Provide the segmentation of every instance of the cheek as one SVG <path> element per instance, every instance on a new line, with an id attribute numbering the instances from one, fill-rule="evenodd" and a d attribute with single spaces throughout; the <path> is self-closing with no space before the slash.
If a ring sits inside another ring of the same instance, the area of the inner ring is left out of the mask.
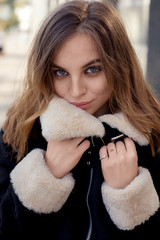
<path id="1" fill-rule="evenodd" d="M 92 85 L 92 90 L 97 94 L 101 94 L 105 93 L 106 95 L 106 92 L 110 92 L 111 90 L 106 79 L 107 78 L 104 78 L 100 79 L 96 82 L 97 83 Z"/>
<path id="2" fill-rule="evenodd" d="M 56 81 L 56 79 L 53 83 L 53 86 L 54 92 L 58 94 L 59 95 L 60 95 L 65 92 L 65 84 L 61 84 L 63 83 L 60 81 Z"/>

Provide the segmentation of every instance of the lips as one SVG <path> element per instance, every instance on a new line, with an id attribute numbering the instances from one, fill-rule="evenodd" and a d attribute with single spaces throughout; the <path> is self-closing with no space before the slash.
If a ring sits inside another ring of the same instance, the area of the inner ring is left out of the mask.
<path id="1" fill-rule="evenodd" d="M 87 101 L 89 102 L 72 102 L 70 103 L 77 107 L 85 110 L 86 109 L 89 107 L 92 101 Z"/>

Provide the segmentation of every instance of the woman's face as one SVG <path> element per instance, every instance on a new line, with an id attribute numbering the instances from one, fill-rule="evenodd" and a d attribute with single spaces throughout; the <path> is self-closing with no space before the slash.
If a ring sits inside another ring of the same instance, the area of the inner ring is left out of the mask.
<path id="1" fill-rule="evenodd" d="M 53 80 L 54 90 L 57 95 L 66 100 L 70 103 L 84 110 L 93 115 L 98 116 L 107 113 L 107 102 L 111 94 L 112 90 L 108 83 L 107 79 L 104 73 L 101 62 L 100 57 L 95 44 L 89 35 L 85 34 L 78 34 L 66 41 L 66 42 L 62 47 L 53 60 L 52 64 L 53 70 Z"/>

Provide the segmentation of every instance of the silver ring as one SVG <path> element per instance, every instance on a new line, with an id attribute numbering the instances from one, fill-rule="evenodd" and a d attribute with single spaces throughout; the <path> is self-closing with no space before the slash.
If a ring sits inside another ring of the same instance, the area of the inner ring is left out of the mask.
<path id="1" fill-rule="evenodd" d="M 101 160 L 107 157 L 107 155 L 104 155 L 99 158 Z"/>

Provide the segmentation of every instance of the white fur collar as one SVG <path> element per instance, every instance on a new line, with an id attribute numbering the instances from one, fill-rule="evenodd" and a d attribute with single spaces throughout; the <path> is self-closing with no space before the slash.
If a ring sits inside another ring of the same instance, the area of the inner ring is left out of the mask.
<path id="1" fill-rule="evenodd" d="M 148 141 L 144 135 L 143 135 L 137 130 L 132 126 L 126 117 L 122 112 L 114 114 L 107 114 L 97 118 L 91 115 L 85 111 L 69 103 L 65 100 L 56 96 L 50 101 L 50 102 L 45 112 L 40 116 L 40 120 L 42 129 L 42 134 L 47 141 L 52 140 L 62 140 L 70 138 L 81 137 L 87 137 L 92 136 L 103 137 L 105 134 L 105 129 L 102 123 L 105 122 L 113 128 L 117 129 L 121 132 L 132 138 L 134 140 L 141 145 L 148 145 Z"/>

